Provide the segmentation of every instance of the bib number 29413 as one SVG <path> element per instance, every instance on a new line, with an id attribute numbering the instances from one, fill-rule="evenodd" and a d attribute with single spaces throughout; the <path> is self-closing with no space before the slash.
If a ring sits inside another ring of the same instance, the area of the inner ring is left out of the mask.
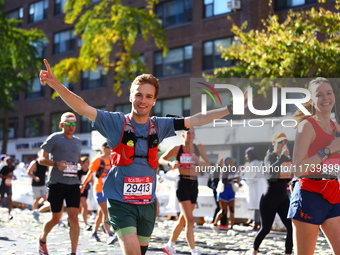
<path id="1" fill-rule="evenodd" d="M 125 201 L 130 203 L 137 204 L 147 204 L 151 202 L 152 200 L 152 190 L 153 184 L 152 177 L 125 177 L 124 180 L 124 184 L 123 197 Z"/>

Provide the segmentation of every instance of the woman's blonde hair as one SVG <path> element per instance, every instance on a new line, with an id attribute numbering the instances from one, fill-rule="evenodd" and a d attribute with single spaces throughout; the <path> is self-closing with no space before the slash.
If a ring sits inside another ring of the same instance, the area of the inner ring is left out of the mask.
<path id="1" fill-rule="evenodd" d="M 312 89 L 312 86 L 317 85 L 319 85 L 323 83 L 327 83 L 330 85 L 332 84 L 325 78 L 321 77 L 317 77 L 309 82 L 308 89 L 311 93 Z M 307 115 L 305 115 L 299 108 L 294 114 L 293 116 L 296 120 L 297 118 L 297 125 L 294 127 L 296 128 L 300 122 L 301 122 L 311 116 Z M 312 116 L 315 115 L 315 110 L 314 106 L 309 103 L 311 102 L 307 102 L 302 105 L 311 113 L 312 113 Z"/>

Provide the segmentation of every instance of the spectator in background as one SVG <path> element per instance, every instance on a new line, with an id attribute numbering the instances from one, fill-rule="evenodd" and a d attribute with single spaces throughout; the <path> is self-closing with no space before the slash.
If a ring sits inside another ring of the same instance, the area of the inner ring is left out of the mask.
<path id="1" fill-rule="evenodd" d="M 254 225 L 253 230 L 256 231 L 260 228 L 260 214 L 259 207 L 260 199 L 267 186 L 265 179 L 260 170 L 263 163 L 257 158 L 254 147 L 248 147 L 245 151 L 245 158 L 246 162 L 243 166 L 242 176 L 244 180 L 243 185 L 244 183 L 244 191 L 247 203 L 248 210 L 254 210 Z"/>
<path id="2" fill-rule="evenodd" d="M 14 168 L 15 166 L 14 172 L 15 178 L 16 176 L 16 180 L 23 180 L 23 181 L 27 180 L 27 176 L 28 178 L 26 167 L 24 162 L 20 162 L 17 158 L 14 162 Z"/>
<path id="3" fill-rule="evenodd" d="M 90 189 L 92 182 L 92 178 L 81 191 L 80 202 L 80 209 L 83 219 L 85 225 L 85 229 L 89 231 L 92 229 L 92 226 L 88 224 L 87 220 L 88 214 L 88 206 L 87 204 L 88 192 Z M 80 158 L 80 168 L 78 171 L 78 176 L 82 184 L 89 170 L 89 166 L 90 162 L 88 156 L 84 156 Z"/>
<path id="4" fill-rule="evenodd" d="M 26 170 L 28 177 L 29 175 L 32 179 L 32 184 L 31 182 L 33 194 L 33 216 L 35 220 L 39 222 L 39 204 L 43 204 L 44 201 L 46 201 L 47 193 L 47 189 L 45 181 L 48 170 L 48 167 L 44 165 L 39 164 L 38 159 L 37 157 L 36 159 L 32 160 Z"/>
<path id="5" fill-rule="evenodd" d="M 261 227 L 254 240 L 253 249 L 247 252 L 247 255 L 257 254 L 260 246 L 263 240 L 271 230 L 277 212 L 278 216 L 279 215 L 282 222 L 286 228 L 287 232 L 285 243 L 285 254 L 287 255 L 292 254 L 293 245 L 292 234 L 292 225 L 291 220 L 287 218 L 289 207 L 289 198 L 287 190 L 287 186 L 291 179 L 291 159 L 289 150 L 287 146 L 288 140 L 284 132 L 278 131 L 273 134 L 272 141 L 273 149 L 268 151 L 264 159 L 264 166 L 270 170 L 266 172 L 267 188 L 263 194 L 260 201 Z"/>
<path id="6" fill-rule="evenodd" d="M 13 219 L 13 216 L 11 214 L 13 204 L 12 201 L 12 181 L 14 178 L 14 173 L 13 175 L 14 170 L 13 159 L 9 156 L 8 156 L 4 158 L 5 165 L 1 168 L 0 173 L 1 182 L 0 189 L 0 204 L 1 206 L 5 196 L 6 194 L 7 198 L 8 216 L 9 221 Z"/>

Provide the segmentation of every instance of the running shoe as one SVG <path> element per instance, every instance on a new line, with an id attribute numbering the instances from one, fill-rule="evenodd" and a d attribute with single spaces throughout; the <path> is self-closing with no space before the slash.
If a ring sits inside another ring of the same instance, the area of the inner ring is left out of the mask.
<path id="1" fill-rule="evenodd" d="M 201 255 L 201 253 L 197 251 L 193 252 L 191 252 L 191 255 Z"/>
<path id="2" fill-rule="evenodd" d="M 216 231 L 217 229 L 218 231 L 218 226 L 212 223 L 211 222 L 210 227 L 211 229 Z"/>
<path id="3" fill-rule="evenodd" d="M 228 229 L 230 228 L 226 225 L 224 225 L 220 224 L 219 226 L 218 224 L 218 229 Z"/>
<path id="4" fill-rule="evenodd" d="M 101 242 L 100 238 L 98 237 L 97 232 L 93 232 L 92 235 L 92 236 L 97 242 Z"/>
<path id="5" fill-rule="evenodd" d="M 168 255 L 172 255 L 176 254 L 176 253 L 175 249 L 167 244 L 165 245 L 163 245 L 162 249 L 164 252 L 165 253 Z"/>
<path id="6" fill-rule="evenodd" d="M 118 242 L 118 236 L 115 234 L 111 234 L 108 236 L 107 243 L 109 245 L 113 245 L 117 240 Z"/>
<path id="7" fill-rule="evenodd" d="M 36 221 L 39 222 L 39 212 L 37 211 L 33 211 L 33 216 Z"/>
<path id="8" fill-rule="evenodd" d="M 12 220 L 13 218 L 14 217 L 10 214 L 8 214 L 8 220 Z"/>
<path id="9" fill-rule="evenodd" d="M 38 251 L 39 255 L 48 255 L 48 252 L 46 242 L 42 242 L 39 238 L 39 244 Z"/>
<path id="10" fill-rule="evenodd" d="M 106 233 L 106 230 L 103 224 L 100 224 L 100 226 L 103 232 Z"/>
<path id="11" fill-rule="evenodd" d="M 88 224 L 85 224 L 85 230 L 87 231 L 91 231 L 92 230 L 92 226 Z"/>

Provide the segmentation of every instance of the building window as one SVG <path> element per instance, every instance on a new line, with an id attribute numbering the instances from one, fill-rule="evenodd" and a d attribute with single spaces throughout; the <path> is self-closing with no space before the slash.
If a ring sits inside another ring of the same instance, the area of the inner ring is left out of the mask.
<path id="1" fill-rule="evenodd" d="M 204 0 L 204 17 L 207 18 L 223 14 L 231 12 L 232 10 L 228 8 L 228 4 L 227 4 L 229 0 Z"/>
<path id="2" fill-rule="evenodd" d="M 25 137 L 30 137 L 43 136 L 44 124 L 44 116 L 42 115 L 39 115 L 37 116 L 26 117 L 25 120 Z"/>
<path id="3" fill-rule="evenodd" d="M 74 91 L 74 85 L 73 83 L 69 83 L 65 78 L 62 83 L 64 86 L 65 87 L 69 89 L 70 91 Z M 51 91 L 51 95 L 54 95 L 52 94 L 57 93 L 52 89 Z"/>
<path id="4" fill-rule="evenodd" d="M 26 99 L 31 99 L 40 98 L 44 96 L 44 86 L 40 84 L 40 82 L 39 78 L 34 78 L 34 79 L 30 87 L 30 91 L 26 93 Z"/>
<path id="5" fill-rule="evenodd" d="M 155 105 L 153 108 L 153 115 L 156 116 L 163 117 L 167 115 L 168 114 L 182 116 L 190 116 L 190 111 L 191 107 L 190 102 L 190 97 L 181 97 L 183 98 L 165 99 L 157 100 Z"/>
<path id="6" fill-rule="evenodd" d="M 57 113 L 52 113 L 51 116 L 51 122 L 50 120 L 51 126 L 50 128 L 51 132 L 49 133 L 52 133 L 60 131 L 61 129 L 59 125 L 60 123 L 61 115 L 65 112 L 61 112 Z"/>
<path id="7" fill-rule="evenodd" d="M 299 6 L 316 3 L 319 1 L 317 0 L 276 0 L 275 3 L 275 10 L 277 11 L 287 9 L 294 7 Z"/>
<path id="8" fill-rule="evenodd" d="M 80 126 L 80 133 L 88 133 L 93 132 L 91 131 L 95 129 L 93 128 L 92 127 L 92 121 L 85 117 L 86 116 L 81 116 L 80 121 L 81 121 Z M 98 107 L 97 109 L 101 110 L 105 110 L 105 107 Z"/>
<path id="9" fill-rule="evenodd" d="M 221 39 L 210 41 L 205 42 L 203 48 L 203 70 L 213 69 L 213 68 L 230 66 L 235 65 L 236 60 L 227 60 L 227 61 L 221 58 L 222 51 L 221 53 L 220 47 L 227 48 L 229 48 L 234 40 L 233 37 L 228 37 L 230 38 Z"/>
<path id="10" fill-rule="evenodd" d="M 169 50 L 169 51 L 166 57 L 162 57 L 162 52 L 155 52 L 155 70 L 154 72 L 156 77 L 162 77 L 175 75 L 187 73 L 191 73 L 192 48 L 192 45 L 183 47 Z"/>
<path id="11" fill-rule="evenodd" d="M 16 118 L 12 119 L 9 119 L 8 122 L 8 127 L 9 131 L 8 136 L 9 139 L 14 139 L 18 137 L 18 119 Z M 3 127 L 4 126 L 0 125 L 0 139 L 4 138 L 3 137 Z"/>
<path id="12" fill-rule="evenodd" d="M 128 104 L 124 104 L 116 105 L 115 107 L 115 111 L 117 112 L 121 112 L 125 114 L 127 114 L 131 112 L 131 103 L 126 103 Z"/>
<path id="13" fill-rule="evenodd" d="M 156 14 L 157 14 L 161 21 L 164 28 L 171 26 L 180 24 L 193 21 L 192 20 L 192 0 L 173 0 L 171 1 L 163 2 L 157 5 L 155 9 Z"/>
<path id="14" fill-rule="evenodd" d="M 29 18 L 28 23 L 32 23 L 47 19 L 48 9 L 48 0 L 42 0 L 29 5 Z"/>
<path id="15" fill-rule="evenodd" d="M 62 32 L 56 33 L 54 34 L 53 49 L 53 54 L 59 54 L 61 53 L 73 51 L 75 48 L 75 40 L 74 29 L 70 29 L 72 30 L 67 30 Z"/>
<path id="16" fill-rule="evenodd" d="M 13 11 L 12 11 L 7 14 L 7 18 L 10 19 L 22 20 L 23 18 L 23 9 L 22 7 L 17 9 Z M 21 27 L 22 23 L 21 21 L 17 26 L 17 27 Z"/>
<path id="17" fill-rule="evenodd" d="M 106 87 L 106 76 L 104 75 L 102 70 L 98 69 L 97 70 L 96 72 L 92 71 L 84 72 L 82 73 L 82 77 L 81 86 L 82 90 L 87 90 Z"/>
<path id="18" fill-rule="evenodd" d="M 36 57 L 41 58 L 46 58 L 46 52 L 47 42 L 43 40 L 41 40 L 37 43 L 32 43 L 32 45 L 34 45 L 37 51 L 37 53 Z"/>
<path id="19" fill-rule="evenodd" d="M 55 0 L 54 13 L 54 15 L 58 15 L 63 13 L 64 5 L 65 7 L 66 0 Z"/>

